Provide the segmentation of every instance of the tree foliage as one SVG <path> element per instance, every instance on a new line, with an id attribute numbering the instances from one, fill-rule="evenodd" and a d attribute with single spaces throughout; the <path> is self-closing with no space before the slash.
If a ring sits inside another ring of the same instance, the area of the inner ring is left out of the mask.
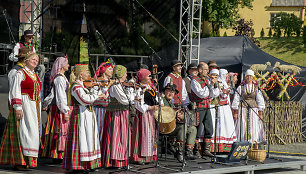
<path id="1" fill-rule="evenodd" d="M 280 32 L 283 33 L 284 38 L 286 36 L 288 37 L 292 35 L 293 34 L 299 35 L 301 28 L 302 30 L 302 25 L 303 21 L 300 20 L 297 16 L 293 14 L 290 14 L 283 12 L 277 14 L 273 17 L 270 22 L 271 22 L 272 26 L 271 26 L 273 30 L 277 33 L 278 37 L 282 35 L 278 33 Z"/>
<path id="2" fill-rule="evenodd" d="M 252 20 L 248 21 L 247 21 L 243 19 L 239 19 L 241 20 L 237 21 L 237 25 L 234 27 L 233 28 L 236 32 L 235 31 L 235 36 L 245 35 L 246 36 L 250 38 L 250 40 L 258 46 L 260 46 L 260 45 L 259 41 L 255 38 L 254 37 L 255 32 L 254 34 L 253 24 Z"/>
<path id="3" fill-rule="evenodd" d="M 260 37 L 263 38 L 265 35 L 263 27 L 260 33 Z"/>
<path id="4" fill-rule="evenodd" d="M 271 37 L 272 37 L 272 30 L 273 29 L 269 28 L 268 36 Z"/>
<path id="5" fill-rule="evenodd" d="M 243 7 L 252 8 L 252 4 L 253 0 L 203 0 L 202 4 L 203 8 L 202 7 L 203 20 L 212 22 L 213 31 L 217 31 L 221 28 L 228 28 L 234 25 L 235 23 L 239 18 L 239 7 Z"/>

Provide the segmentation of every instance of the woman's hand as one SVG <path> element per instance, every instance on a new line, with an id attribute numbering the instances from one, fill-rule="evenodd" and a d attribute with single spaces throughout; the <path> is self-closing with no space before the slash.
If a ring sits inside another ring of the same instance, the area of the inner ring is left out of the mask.
<path id="1" fill-rule="evenodd" d="M 233 116 L 234 120 L 237 120 L 238 118 L 238 110 L 234 110 L 234 112 Z"/>
<path id="2" fill-rule="evenodd" d="M 15 110 L 16 116 L 18 120 L 22 119 L 23 115 L 23 114 L 22 110 Z"/>
<path id="3" fill-rule="evenodd" d="M 69 112 L 68 114 L 64 114 L 64 118 L 67 122 L 68 120 L 69 122 L 70 116 Z"/>
<path id="4" fill-rule="evenodd" d="M 155 111 L 158 110 L 158 105 L 153 105 L 155 106 L 149 106 L 149 110 Z"/>
<path id="5" fill-rule="evenodd" d="M 262 120 L 263 119 L 263 115 L 262 111 L 258 111 L 258 114 L 260 118 L 259 120 Z"/>
<path id="6" fill-rule="evenodd" d="M 101 99 L 106 99 L 107 98 L 105 94 L 100 94 L 98 97 Z"/>

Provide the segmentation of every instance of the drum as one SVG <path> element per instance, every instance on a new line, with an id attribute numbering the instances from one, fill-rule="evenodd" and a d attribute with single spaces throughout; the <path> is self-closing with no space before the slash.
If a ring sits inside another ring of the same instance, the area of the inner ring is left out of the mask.
<path id="1" fill-rule="evenodd" d="M 160 133 L 164 134 L 168 134 L 172 133 L 175 129 L 176 127 L 176 113 L 173 108 L 167 106 L 163 106 L 162 108 L 161 106 L 161 116 L 159 124 L 159 129 Z M 158 111 L 156 111 L 154 112 L 154 116 L 156 120 L 157 122 L 158 120 Z"/>

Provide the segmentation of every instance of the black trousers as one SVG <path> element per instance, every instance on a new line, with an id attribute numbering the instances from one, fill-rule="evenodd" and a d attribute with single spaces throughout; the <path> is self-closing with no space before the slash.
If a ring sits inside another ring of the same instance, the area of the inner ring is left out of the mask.
<path id="1" fill-rule="evenodd" d="M 208 138 L 208 139 L 212 137 L 213 133 L 213 127 L 211 113 L 209 108 L 199 108 L 198 107 L 197 112 L 199 112 L 199 123 L 200 123 L 197 127 L 197 134 L 196 138 L 199 139 L 201 134 L 201 131 L 204 124 L 204 138 Z M 201 124 L 202 122 L 203 124 L 203 125 Z"/>

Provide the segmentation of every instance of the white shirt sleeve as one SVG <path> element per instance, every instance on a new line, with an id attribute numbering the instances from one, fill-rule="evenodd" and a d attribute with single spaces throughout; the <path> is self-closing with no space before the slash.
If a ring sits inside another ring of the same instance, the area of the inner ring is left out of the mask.
<path id="1" fill-rule="evenodd" d="M 237 92 L 235 92 L 233 101 L 232 102 L 232 107 L 234 110 L 238 110 L 239 105 L 240 101 L 240 95 L 238 94 L 241 94 L 241 87 L 240 85 L 237 89 Z"/>
<path id="2" fill-rule="evenodd" d="M 144 101 L 144 93 L 141 92 L 142 90 L 140 87 L 137 91 L 137 97 L 138 95 L 141 99 L 140 101 L 136 100 L 138 101 L 135 101 L 135 108 L 142 113 L 146 113 L 144 112 L 148 111 L 149 107 L 149 105 L 145 104 Z"/>
<path id="3" fill-rule="evenodd" d="M 125 105 L 129 105 L 129 101 L 123 89 L 120 84 L 116 84 L 118 85 L 113 85 L 111 88 L 110 86 L 109 93 L 111 97 L 115 97 L 121 104 Z M 128 94 L 127 94 L 130 98 L 132 102 L 132 100 L 133 95 L 132 95 L 128 90 Z"/>
<path id="4" fill-rule="evenodd" d="M 51 103 L 54 97 L 54 89 L 53 86 L 49 95 L 45 97 L 42 103 L 42 107 L 44 108 L 49 106 Z"/>
<path id="5" fill-rule="evenodd" d="M 10 88 L 9 95 L 9 100 L 11 105 L 13 105 L 13 108 L 16 110 L 22 110 L 22 102 L 21 87 L 21 83 L 24 78 L 24 76 L 23 72 L 19 71 L 18 70 L 16 74 L 13 78 L 13 81 L 12 88 Z M 12 104 L 12 99 L 14 101 L 19 101 L 21 102 L 13 103 Z"/>
<path id="6" fill-rule="evenodd" d="M 215 98 L 219 96 L 220 95 L 220 91 L 219 88 L 211 88 L 210 91 L 210 95 L 208 95 L 212 98 Z"/>
<path id="7" fill-rule="evenodd" d="M 98 95 L 94 94 L 88 94 L 83 90 L 87 90 L 86 89 L 79 85 L 74 85 L 71 90 L 71 94 L 80 104 L 85 105 L 89 105 L 93 103 L 97 98 L 98 100 Z"/>
<path id="8" fill-rule="evenodd" d="M 170 84 L 170 81 L 171 77 L 169 76 L 167 76 L 164 81 L 163 87 L 165 87 L 169 82 Z"/>
<path id="9" fill-rule="evenodd" d="M 209 97 L 210 91 L 208 87 L 206 85 L 203 89 L 201 86 L 197 81 L 193 79 L 191 82 L 191 90 L 200 98 L 205 98 Z"/>
<path id="10" fill-rule="evenodd" d="M 10 89 L 11 89 L 13 84 L 14 78 L 17 72 L 17 70 L 15 69 L 11 69 L 9 73 L 8 74 L 9 88 Z"/>
<path id="11" fill-rule="evenodd" d="M 256 103 L 257 101 L 258 110 L 263 111 L 265 108 L 265 103 L 263 95 L 261 91 L 257 89 L 256 92 L 257 90 L 256 95 Z"/>
<path id="12" fill-rule="evenodd" d="M 35 47 L 33 45 L 33 52 L 36 53 Z"/>
<path id="13" fill-rule="evenodd" d="M 17 62 L 18 60 L 19 59 L 15 56 L 18 56 L 20 47 L 20 44 L 18 43 L 17 42 L 13 49 L 13 51 L 9 56 L 9 60 L 12 61 Z"/>
<path id="14" fill-rule="evenodd" d="M 182 102 L 185 107 L 186 102 L 188 104 L 189 103 L 189 99 L 186 87 L 186 84 L 184 80 L 182 80 Z"/>
<path id="15" fill-rule="evenodd" d="M 67 83 L 63 76 L 58 76 L 58 77 L 54 79 L 54 85 L 56 90 L 55 92 L 56 100 L 56 104 L 60 111 L 65 114 L 68 114 L 70 110 L 68 106 L 67 105 L 67 95 L 66 93 Z"/>

